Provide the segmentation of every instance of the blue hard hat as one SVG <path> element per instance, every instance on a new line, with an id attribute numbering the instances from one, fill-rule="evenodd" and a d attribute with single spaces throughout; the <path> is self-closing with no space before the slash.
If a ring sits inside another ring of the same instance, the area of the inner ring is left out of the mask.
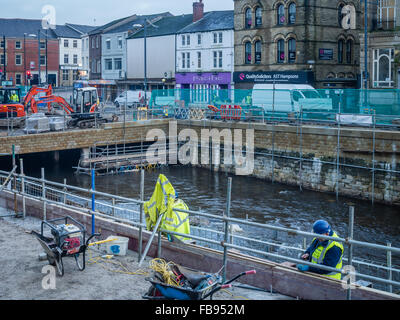
<path id="1" fill-rule="evenodd" d="M 331 229 L 331 228 L 328 222 L 324 220 L 319 220 L 315 222 L 313 226 L 313 232 L 317 234 L 321 234 L 330 233 Z"/>
<path id="2" fill-rule="evenodd" d="M 176 190 L 175 192 L 175 198 L 178 198 L 179 196 L 178 192 Z"/>

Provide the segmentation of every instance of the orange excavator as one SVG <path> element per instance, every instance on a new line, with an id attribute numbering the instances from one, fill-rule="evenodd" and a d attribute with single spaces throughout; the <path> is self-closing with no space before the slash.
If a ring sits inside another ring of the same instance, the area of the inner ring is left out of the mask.
<path id="1" fill-rule="evenodd" d="M 109 122 L 97 113 L 99 105 L 99 101 L 97 89 L 93 87 L 82 88 L 74 89 L 72 100 L 72 106 L 63 98 L 59 96 L 51 95 L 41 97 L 37 100 L 31 98 L 31 109 L 37 111 L 37 104 L 46 104 L 51 112 L 52 105 L 56 104 L 71 118 L 68 122 L 67 126 L 71 128 L 77 126 L 81 128 L 92 128 L 96 123 L 99 124 Z"/>
<path id="2" fill-rule="evenodd" d="M 25 117 L 25 110 L 24 106 L 21 102 L 21 95 L 20 88 L 8 87 L 4 87 L 0 86 L 0 119 L 11 118 L 21 118 Z"/>

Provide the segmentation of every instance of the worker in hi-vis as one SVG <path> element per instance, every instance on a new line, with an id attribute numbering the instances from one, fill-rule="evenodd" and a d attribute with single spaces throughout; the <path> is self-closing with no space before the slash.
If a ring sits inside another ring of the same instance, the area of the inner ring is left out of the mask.
<path id="1" fill-rule="evenodd" d="M 335 268 L 338 270 L 342 269 L 343 246 L 342 243 L 336 241 L 324 239 L 317 237 L 313 239 L 311 244 L 306 251 L 302 254 L 301 259 L 313 263 Z M 313 228 L 314 233 L 331 237 L 338 238 L 338 236 L 332 229 L 328 222 L 323 220 L 319 220 L 314 223 Z M 323 275 L 335 279 L 341 280 L 341 272 L 333 272 L 298 263 L 297 268 L 301 271 L 307 271 Z"/>

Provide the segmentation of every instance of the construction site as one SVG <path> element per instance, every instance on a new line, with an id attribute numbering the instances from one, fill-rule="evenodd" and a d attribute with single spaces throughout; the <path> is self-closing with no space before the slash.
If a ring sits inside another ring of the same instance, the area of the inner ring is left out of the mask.
<path id="1" fill-rule="evenodd" d="M 86 88 L 70 91 L 56 91 L 48 86 L 29 90 L 19 105 L 7 105 L 1 135 L 0 208 L 0 246 L 7 252 L 7 238 L 19 238 L 18 251 L 6 256 L 7 271 L 1 277 L 0 299 L 46 299 L 199 300 L 207 299 L 226 300 L 398 300 L 400 296 L 400 248 L 398 207 L 400 203 L 399 165 L 397 160 L 400 140 L 397 91 L 378 103 L 393 106 L 391 110 L 378 106 L 373 92 L 340 92 L 337 106 L 330 108 L 305 105 L 291 111 L 280 110 L 278 101 L 264 111 L 258 106 L 247 106 L 241 102 L 248 93 L 239 90 L 231 94 L 234 103 L 193 102 L 195 95 L 175 90 L 153 91 L 149 103 L 133 105 L 99 101 L 96 89 Z M 320 235 L 323 239 L 340 242 L 344 249 L 341 269 L 318 265 L 319 269 L 339 273 L 341 280 L 299 270 L 296 265 L 314 265 L 300 258 L 317 234 L 311 231 L 314 220 L 327 219 L 337 233 L 336 237 Z M 56 291 L 43 289 L 43 266 L 53 265 L 56 275 Z M 80 240 L 66 238 L 69 247 L 60 244 L 60 227 L 75 226 L 70 233 Z M 156 194 L 171 184 L 166 202 L 153 213 L 151 202 L 166 197 Z M 168 227 L 169 214 L 176 216 L 186 229 Z M 160 269 L 160 264 L 174 276 L 174 282 L 168 282 Z M 127 283 L 136 283 L 135 290 L 121 290 Z M 250 162 L 252 166 L 248 174 L 239 174 Z M 112 247 L 124 248 L 123 254 L 113 253 Z M 15 278 L 11 270 L 19 270 L 23 276 Z M 119 236 L 126 242 L 113 244 Z M 368 109 L 364 107 L 363 99 L 368 99 Z"/>

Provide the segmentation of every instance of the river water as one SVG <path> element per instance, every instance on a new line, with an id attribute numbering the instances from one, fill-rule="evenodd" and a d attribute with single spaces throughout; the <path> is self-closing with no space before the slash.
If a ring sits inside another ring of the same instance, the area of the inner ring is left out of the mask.
<path id="1" fill-rule="evenodd" d="M 298 187 L 293 187 L 249 177 L 233 176 L 231 211 L 231 215 L 236 218 L 247 218 L 251 221 L 269 224 L 307 231 L 311 231 L 314 221 L 321 219 L 328 220 L 340 237 L 348 237 L 349 203 L 355 206 L 354 238 L 358 240 L 386 245 L 390 241 L 394 247 L 400 247 L 400 208 L 378 204 L 373 205 L 367 201 L 362 201 L 341 197 L 337 200 L 335 194 L 327 194 L 304 190 L 300 191 Z M 151 197 L 158 176 L 161 172 L 166 175 L 178 192 L 181 199 L 185 201 L 191 210 L 201 210 L 214 214 L 221 215 L 226 208 L 228 175 L 224 173 L 216 173 L 206 169 L 183 166 L 172 166 L 145 173 L 145 200 Z M 46 179 L 61 182 L 66 178 L 68 184 L 90 189 L 91 177 L 83 175 L 75 175 L 72 166 L 77 164 L 80 152 L 60 152 L 60 161 L 54 161 L 53 154 L 30 155 L 24 156 L 25 174 L 40 177 L 40 167 L 45 167 Z M 96 190 L 139 200 L 140 186 L 140 172 L 117 175 L 102 176 L 96 177 Z M 355 247 L 354 256 L 386 263 L 386 253 L 374 254 L 372 250 Z M 261 229 L 248 229 L 248 233 L 261 239 L 268 238 Z M 298 238 L 278 233 L 284 243 L 302 242 Z M 400 255 L 393 255 L 393 263 L 400 264 Z"/>

